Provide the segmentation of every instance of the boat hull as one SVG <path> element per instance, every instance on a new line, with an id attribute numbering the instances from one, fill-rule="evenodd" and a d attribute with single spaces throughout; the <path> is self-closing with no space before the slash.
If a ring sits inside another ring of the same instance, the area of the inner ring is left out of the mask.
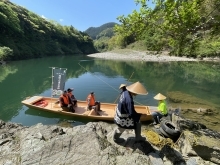
<path id="1" fill-rule="evenodd" d="M 108 121 L 112 121 L 114 120 L 115 110 L 117 104 L 105 103 L 101 103 L 101 110 L 103 110 L 99 112 L 100 116 L 96 115 L 96 114 L 94 110 L 88 111 L 87 109 L 87 105 L 86 101 L 82 101 L 78 100 L 77 103 L 77 107 L 74 107 L 75 113 L 69 112 L 65 110 L 62 109 L 59 104 L 57 98 L 46 97 L 40 96 L 34 96 L 26 99 L 22 101 L 23 102 L 21 103 L 30 108 L 35 109 L 41 110 L 64 115 L 76 117 L 80 117 L 88 119 L 97 120 Z M 141 116 L 141 121 L 147 121 L 152 120 L 152 116 L 150 112 L 149 106 L 143 106 L 135 105 L 135 111 L 139 113 L 145 114 L 147 115 Z"/>

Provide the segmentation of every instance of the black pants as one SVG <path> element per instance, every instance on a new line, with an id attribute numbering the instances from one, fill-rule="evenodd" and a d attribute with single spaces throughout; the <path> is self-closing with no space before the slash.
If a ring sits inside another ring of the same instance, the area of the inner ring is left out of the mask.
<path id="1" fill-rule="evenodd" d="M 75 112 L 75 108 L 74 110 L 72 103 L 69 107 L 68 105 L 61 106 L 62 109 L 67 111 L 75 113 L 73 112 Z"/>
<path id="2" fill-rule="evenodd" d="M 95 104 L 97 108 L 98 111 L 100 111 L 100 102 L 98 101 L 96 101 Z"/>
<path id="3" fill-rule="evenodd" d="M 94 111 L 100 111 L 100 103 L 101 102 L 97 101 L 96 100 L 95 105 L 91 106 L 88 107 L 89 110 L 94 109 L 96 110 Z"/>

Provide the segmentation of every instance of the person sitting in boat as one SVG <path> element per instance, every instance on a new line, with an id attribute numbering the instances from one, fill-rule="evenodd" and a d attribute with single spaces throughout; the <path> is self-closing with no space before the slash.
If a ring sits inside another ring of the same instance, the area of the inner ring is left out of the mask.
<path id="1" fill-rule="evenodd" d="M 166 97 L 160 93 L 159 93 L 153 98 L 156 100 L 158 100 L 158 105 L 157 110 L 153 110 L 153 112 L 151 113 L 153 117 L 154 121 L 153 124 L 155 125 L 160 123 L 160 119 L 165 116 L 167 116 L 168 112 L 167 107 L 167 105 L 165 101 Z"/>
<path id="2" fill-rule="evenodd" d="M 70 112 L 75 112 L 74 107 L 73 109 L 73 105 L 67 92 L 68 91 L 63 91 L 63 94 L 60 96 L 59 101 L 61 105 L 61 107 L 65 110 L 72 111 Z"/>
<path id="3" fill-rule="evenodd" d="M 136 96 L 137 94 L 146 95 L 147 93 L 146 89 L 143 87 L 141 83 L 137 82 L 133 84 L 125 88 L 127 88 L 122 93 L 119 99 L 118 103 L 116 107 L 116 112 L 114 117 L 114 121 L 117 125 L 118 126 L 114 129 L 113 138 L 114 142 L 119 143 L 121 143 L 125 141 L 123 138 L 120 138 L 121 134 L 127 129 L 134 129 L 135 131 L 135 141 L 145 141 L 146 138 L 142 137 L 141 134 L 141 125 L 140 121 L 141 115 L 147 115 L 145 114 L 137 113 L 135 110 L 133 98 L 133 96 Z"/>
<path id="4" fill-rule="evenodd" d="M 100 109 L 100 102 L 95 100 L 95 96 L 94 92 L 90 92 L 90 93 L 87 97 L 86 102 L 87 100 L 87 106 L 88 104 L 87 109 L 88 110 L 94 109 L 97 115 L 100 115 L 98 111 L 102 111 Z"/>
<path id="5" fill-rule="evenodd" d="M 68 88 L 67 91 L 73 105 L 73 106 L 77 107 L 77 100 L 74 95 L 72 91 L 75 89 L 72 88 Z"/>

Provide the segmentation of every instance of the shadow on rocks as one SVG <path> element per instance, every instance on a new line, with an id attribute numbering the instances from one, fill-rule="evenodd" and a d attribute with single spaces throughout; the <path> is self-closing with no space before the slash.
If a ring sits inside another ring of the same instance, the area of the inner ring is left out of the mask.
<path id="1" fill-rule="evenodd" d="M 132 149 L 133 151 L 134 152 L 139 153 L 144 155 L 148 155 L 151 152 L 155 152 L 155 150 L 148 141 L 140 141 L 136 142 L 134 137 L 128 137 L 130 138 L 126 138 L 128 139 L 124 141 L 126 142 L 120 143 L 115 143 L 126 148 L 127 150 Z"/>
<path id="2" fill-rule="evenodd" d="M 186 163 L 186 162 L 182 156 L 181 152 L 180 154 L 179 152 L 168 145 L 165 145 L 161 150 L 159 156 L 160 154 L 161 159 L 164 159 L 164 157 L 168 160 L 174 165 L 185 165 Z"/>

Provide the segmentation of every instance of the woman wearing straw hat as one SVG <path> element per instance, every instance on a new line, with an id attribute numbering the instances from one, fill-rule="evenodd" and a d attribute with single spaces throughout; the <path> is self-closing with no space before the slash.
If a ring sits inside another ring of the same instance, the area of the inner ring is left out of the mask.
<path id="1" fill-rule="evenodd" d="M 123 138 L 120 138 L 121 134 L 126 130 L 124 129 L 134 129 L 135 131 L 135 140 L 138 141 L 145 141 L 145 138 L 141 136 L 141 127 L 140 118 L 142 114 L 136 112 L 134 106 L 133 96 L 137 95 L 138 94 L 142 95 L 146 95 L 147 93 L 146 89 L 143 87 L 141 83 L 137 82 L 127 87 L 122 91 L 116 109 L 115 118 L 114 116 L 114 121 L 117 125 L 116 129 L 114 130 L 113 139 L 116 143 L 121 143 L 125 141 Z"/>
<path id="2" fill-rule="evenodd" d="M 167 110 L 167 105 L 165 101 L 166 97 L 160 93 L 158 93 L 154 98 L 154 99 L 159 101 L 158 103 L 158 107 L 156 111 L 155 109 L 152 113 L 153 118 L 154 120 L 153 124 L 155 125 L 160 123 L 160 119 L 165 116 L 167 116 L 168 111 Z"/>

